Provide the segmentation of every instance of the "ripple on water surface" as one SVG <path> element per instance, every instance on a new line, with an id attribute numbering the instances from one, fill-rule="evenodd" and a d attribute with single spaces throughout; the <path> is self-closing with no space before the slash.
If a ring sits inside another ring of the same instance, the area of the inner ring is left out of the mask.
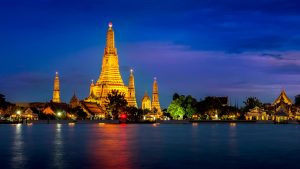
<path id="1" fill-rule="evenodd" d="M 233 123 L 227 124 L 196 124 L 169 125 L 165 124 L 126 124 L 120 125 L 98 124 L 62 124 L 4 125 L 0 125 L 0 160 L 1 168 L 8 169 L 20 168 L 69 169 L 79 168 L 96 169 L 100 168 L 129 169 L 168 168 L 176 169 L 187 168 L 247 168 L 298 168 L 298 161 L 300 157 L 300 125 L 240 124 Z"/>

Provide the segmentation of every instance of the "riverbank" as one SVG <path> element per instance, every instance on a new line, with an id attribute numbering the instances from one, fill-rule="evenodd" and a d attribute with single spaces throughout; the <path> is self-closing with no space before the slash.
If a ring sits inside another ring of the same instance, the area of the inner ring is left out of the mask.
<path id="1" fill-rule="evenodd" d="M 151 124 L 155 123 L 164 124 L 185 124 L 204 123 L 238 123 L 259 124 L 273 124 L 275 123 L 271 120 L 258 121 L 254 120 L 248 121 L 250 120 L 157 120 L 155 121 L 142 121 L 130 122 L 126 122 L 126 124 Z M 70 120 L 30 120 L 21 122 L 0 121 L 0 124 L 119 124 L 122 123 L 118 120 L 76 120 L 78 121 Z M 299 121 L 293 120 L 289 120 L 287 124 L 299 124 Z"/>

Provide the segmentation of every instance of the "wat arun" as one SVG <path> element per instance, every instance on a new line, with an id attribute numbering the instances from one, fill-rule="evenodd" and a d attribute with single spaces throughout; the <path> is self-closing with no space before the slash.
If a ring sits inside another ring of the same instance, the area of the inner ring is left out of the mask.
<path id="1" fill-rule="evenodd" d="M 112 23 L 110 22 L 108 26 L 108 30 L 106 36 L 106 45 L 104 50 L 104 54 L 102 60 L 102 67 L 101 72 L 99 78 L 96 82 L 92 81 L 90 88 L 90 92 L 88 97 L 83 101 L 88 102 L 96 102 L 103 107 L 107 102 L 107 95 L 113 90 L 117 90 L 122 93 L 124 93 L 129 106 L 139 107 L 137 105 L 135 89 L 134 77 L 132 68 L 130 71 L 129 82 L 128 86 L 125 85 L 121 76 L 119 65 L 119 61 L 117 52 L 117 48 L 115 46 L 114 32 Z M 161 111 L 160 105 L 158 99 L 158 91 L 156 87 L 155 87 L 154 95 L 155 105 L 157 110 Z M 155 79 L 155 86 L 158 86 Z"/>

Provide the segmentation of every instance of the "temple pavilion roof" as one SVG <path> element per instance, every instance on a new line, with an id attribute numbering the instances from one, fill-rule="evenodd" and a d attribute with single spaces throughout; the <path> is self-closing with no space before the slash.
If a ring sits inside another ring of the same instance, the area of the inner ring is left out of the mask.
<path id="1" fill-rule="evenodd" d="M 70 103 L 75 102 L 79 102 L 79 100 L 76 95 L 75 92 L 70 101 Z"/>
<path id="2" fill-rule="evenodd" d="M 105 112 L 99 104 L 91 102 L 82 102 L 83 109 L 88 113 L 94 115 L 104 114 Z"/>
<path id="3" fill-rule="evenodd" d="M 292 102 L 288 97 L 286 94 L 285 90 L 282 90 L 280 94 L 277 99 L 273 102 L 273 105 L 276 105 L 282 102 L 287 103 L 285 104 L 291 105 L 292 103 Z"/>

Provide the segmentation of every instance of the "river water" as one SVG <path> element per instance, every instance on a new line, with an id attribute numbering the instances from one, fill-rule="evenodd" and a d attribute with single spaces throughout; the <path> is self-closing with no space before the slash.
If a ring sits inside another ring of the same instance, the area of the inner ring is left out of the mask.
<path id="1" fill-rule="evenodd" d="M 228 168 L 232 169 L 239 168 L 243 169 L 272 168 L 299 168 L 300 160 L 300 125 L 247 124 L 217 124 L 212 123 L 208 124 L 124 124 L 120 125 L 98 124 L 77 124 L 73 125 L 63 124 L 0 125 L 0 169 L 19 169 L 23 168 L 28 169 L 73 169 L 77 168 L 88 169 L 157 169 L 161 168 L 184 169 L 204 168 L 202 169 L 219 168 Z"/>

